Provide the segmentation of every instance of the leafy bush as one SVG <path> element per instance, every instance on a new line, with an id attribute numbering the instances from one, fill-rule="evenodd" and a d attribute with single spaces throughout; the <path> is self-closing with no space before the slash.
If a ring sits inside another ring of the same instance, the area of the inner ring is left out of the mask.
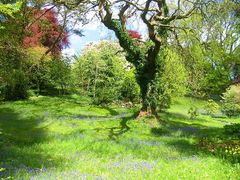
<path id="1" fill-rule="evenodd" d="M 240 114 L 240 85 L 233 85 L 232 87 L 231 85 L 223 95 L 223 99 L 222 112 L 228 116 L 230 117 L 235 116 L 239 116 Z"/>
<path id="2" fill-rule="evenodd" d="M 34 90 L 30 89 L 27 91 L 29 97 L 33 97 L 36 96 L 36 92 L 35 94 Z"/>
<path id="3" fill-rule="evenodd" d="M 111 103 L 117 100 L 119 96 L 118 92 L 115 89 L 108 86 L 104 87 L 103 87 L 96 89 L 95 93 L 95 97 L 93 99 L 93 103 L 98 105 L 101 104 L 106 104 Z"/>
<path id="4" fill-rule="evenodd" d="M 124 83 L 125 74 L 127 74 L 126 65 L 128 65 L 124 57 L 121 53 L 117 55 L 115 54 L 121 50 L 118 44 L 113 42 L 103 41 L 102 42 L 95 44 L 94 43 L 90 44 L 84 49 L 83 53 L 76 61 L 73 66 L 73 77 L 75 86 L 83 91 L 87 92 L 88 96 L 93 97 L 93 102 L 96 104 L 104 104 L 113 102 L 119 100 L 121 96 L 122 83 Z"/>
<path id="5" fill-rule="evenodd" d="M 209 151 L 209 152 L 221 157 L 223 157 L 234 163 L 239 163 L 240 161 L 240 146 L 239 141 L 232 140 L 216 142 L 207 138 L 202 138 L 204 139 L 200 139 L 198 146 L 202 149 Z"/>
<path id="6" fill-rule="evenodd" d="M 240 138 L 240 124 L 232 124 L 230 125 L 225 125 L 224 128 L 224 132 L 227 136 L 228 135 L 235 137 Z"/>
<path id="7" fill-rule="evenodd" d="M 219 111 L 220 107 L 216 102 L 212 100 L 208 100 L 208 102 L 204 107 L 204 108 L 207 113 L 207 114 L 212 116 Z"/>
<path id="8" fill-rule="evenodd" d="M 231 103 L 224 103 L 222 107 L 222 112 L 228 116 L 228 117 L 239 116 L 240 114 L 240 105 Z"/>
<path id="9" fill-rule="evenodd" d="M 26 57 L 22 48 L 16 44 L 15 44 L 9 40 L 9 46 L 6 46 L 1 40 L 2 37 L 0 37 L 0 46 L 1 46 L 0 51 L 0 93 L 1 99 L 10 100 L 27 99 L 28 95 L 27 91 L 29 87 L 29 83 L 27 74 L 25 61 Z"/>
<path id="10" fill-rule="evenodd" d="M 122 99 L 124 99 L 126 101 L 134 102 L 138 102 L 140 99 L 140 89 L 136 81 L 134 71 L 132 70 L 128 72 L 124 78 L 122 83 L 120 91 L 121 91 L 121 95 Z"/>
<path id="11" fill-rule="evenodd" d="M 28 80 L 26 76 L 23 71 L 19 70 L 14 70 L 11 76 L 9 76 L 9 80 L 6 84 L 4 92 L 4 96 L 6 100 L 13 100 L 24 99 L 28 98 Z"/>
<path id="12" fill-rule="evenodd" d="M 187 88 L 186 90 L 187 80 L 187 74 L 186 69 L 184 65 L 182 57 L 178 54 L 176 53 L 174 49 L 170 48 L 164 48 L 159 56 L 158 60 L 158 64 L 159 68 L 152 86 L 152 87 L 149 88 L 153 91 L 152 95 L 148 101 L 156 106 L 156 111 L 161 111 L 166 109 L 170 107 L 172 97 L 181 96 L 186 94 Z"/>

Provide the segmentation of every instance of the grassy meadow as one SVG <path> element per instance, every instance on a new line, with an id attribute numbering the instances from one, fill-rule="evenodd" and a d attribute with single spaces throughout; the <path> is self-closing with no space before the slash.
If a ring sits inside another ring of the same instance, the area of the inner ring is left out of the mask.
<path id="1" fill-rule="evenodd" d="M 230 119 L 223 117 L 211 117 L 205 114 L 203 108 L 207 102 L 188 98 L 179 98 L 175 99 L 170 109 L 166 112 L 161 114 L 158 120 L 153 117 L 147 117 L 135 120 L 134 115 L 137 111 L 138 107 L 129 108 L 116 105 L 105 107 L 91 105 L 91 99 L 73 95 L 62 97 L 49 97 L 45 96 L 33 97 L 26 101 L 4 102 L 0 103 L 0 179 L 47 179 L 51 180 L 60 179 L 149 179 L 167 179 L 171 180 L 178 179 L 220 180 L 229 179 L 236 180 L 240 178 L 239 150 L 231 154 L 225 149 L 218 148 L 223 141 L 228 141 L 227 137 L 223 137 L 223 126 L 230 123 L 240 123 L 240 118 Z M 202 113 L 193 120 L 189 118 L 188 111 L 194 104 Z M 237 144 L 240 140 L 235 140 Z"/>

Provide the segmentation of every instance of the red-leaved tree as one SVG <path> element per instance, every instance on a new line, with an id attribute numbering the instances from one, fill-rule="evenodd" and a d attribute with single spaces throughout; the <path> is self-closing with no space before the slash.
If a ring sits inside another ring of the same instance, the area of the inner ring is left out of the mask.
<path id="1" fill-rule="evenodd" d="M 136 31 L 132 30 L 128 30 L 128 33 L 132 39 L 134 39 L 141 40 L 142 38 L 142 36 Z"/>
<path id="2" fill-rule="evenodd" d="M 55 56 L 59 55 L 64 46 L 68 46 L 69 44 L 68 34 L 67 33 L 60 24 L 57 18 L 57 14 L 54 10 L 50 9 L 42 9 L 44 10 L 37 9 L 33 9 L 35 10 L 30 9 L 32 13 L 30 18 L 33 22 L 26 30 L 26 35 L 23 40 L 23 44 L 25 48 L 31 47 L 42 46 L 46 47 L 47 49 L 51 49 L 51 52 L 53 56 Z"/>

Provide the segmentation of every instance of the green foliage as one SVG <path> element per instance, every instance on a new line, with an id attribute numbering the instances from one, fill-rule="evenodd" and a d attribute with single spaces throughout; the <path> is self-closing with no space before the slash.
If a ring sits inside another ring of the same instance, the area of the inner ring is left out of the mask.
<path id="1" fill-rule="evenodd" d="M 159 80 L 164 83 L 163 84 L 164 88 L 169 90 L 171 95 L 174 96 L 181 96 L 185 94 L 186 92 L 187 72 L 184 65 L 182 58 L 176 53 L 174 49 L 169 48 L 165 48 L 163 54 L 159 54 L 161 55 L 165 58 L 161 60 L 160 61 L 161 65 L 158 65 L 162 68 L 160 73 L 162 73 L 160 78 Z"/>
<path id="2" fill-rule="evenodd" d="M 6 142 L 1 146 L 0 167 L 5 169 L 1 174 L 1 178 L 6 178 L 10 176 L 14 179 L 67 179 L 110 179 L 144 179 L 148 180 L 159 179 L 238 179 L 240 175 L 240 169 L 236 154 L 231 153 L 227 153 L 228 158 L 218 155 L 214 149 L 223 147 L 224 144 L 214 141 L 205 145 L 210 151 L 205 151 L 197 146 L 198 141 L 202 136 L 211 138 L 222 133 L 223 123 L 208 116 L 203 116 L 204 120 L 199 118 L 191 121 L 188 120 L 186 111 L 189 107 L 190 98 L 179 98 L 177 102 L 169 109 L 170 113 L 162 113 L 161 118 L 166 122 L 160 124 L 157 120 L 152 117 L 144 120 L 140 119 L 136 121 L 132 116 L 132 110 L 128 108 L 123 108 L 111 106 L 105 107 L 88 105 L 87 98 L 75 95 L 71 96 L 53 97 L 40 96 L 38 97 L 33 97 L 26 101 L 6 102 L 0 104 L 0 126 L 2 134 L 0 136 L 0 145 L 2 140 Z M 120 114 L 124 112 L 130 112 L 124 117 L 119 117 L 107 120 L 93 120 L 92 117 L 112 116 L 112 114 Z M 226 143 L 223 149 L 225 154 L 225 148 L 229 150 L 240 146 L 236 143 Z M 229 122 L 240 122 L 240 118 L 236 119 L 224 119 Z M 198 106 L 206 101 L 196 100 L 194 105 Z M 231 163 L 230 158 L 236 163 Z M 82 116 L 85 120 L 79 120 Z"/>
<path id="3" fill-rule="evenodd" d="M 3 17 L 8 16 L 9 16 L 13 18 L 14 17 L 14 13 L 17 13 L 20 9 L 22 5 L 22 2 L 18 1 L 18 2 L 11 4 L 2 4 L 4 3 L 0 2 L 0 15 L 5 16 Z M 2 28 L 1 25 L 0 28 Z"/>
<path id="4" fill-rule="evenodd" d="M 172 97 L 177 96 L 181 96 L 185 94 L 186 93 L 187 73 L 183 62 L 181 56 L 179 56 L 175 51 L 174 53 L 174 49 L 169 48 L 164 48 L 159 56 L 159 69 L 153 84 L 152 90 L 153 88 L 154 95 L 150 97 L 149 102 L 155 104 L 157 111 L 163 110 L 166 108 L 168 108 L 171 102 Z"/>
<path id="5" fill-rule="evenodd" d="M 141 73 L 142 70 L 146 61 L 145 57 L 145 53 L 141 48 L 136 42 L 135 40 L 131 38 L 131 37 L 126 29 L 122 28 L 121 24 L 119 20 L 113 20 L 113 25 L 116 30 L 115 32 L 118 39 L 119 39 L 119 43 L 122 48 L 126 51 L 126 60 L 131 63 L 135 66 L 137 72 L 135 73 Z"/>
<path id="6" fill-rule="evenodd" d="M 87 92 L 89 96 L 93 97 L 96 104 L 109 103 L 120 99 L 121 94 L 120 90 L 122 85 L 122 82 L 126 73 L 127 63 L 121 54 L 120 55 L 116 55 L 117 52 L 121 50 L 117 44 L 113 42 L 102 41 L 98 45 L 91 44 L 87 46 L 82 56 L 80 56 L 73 66 L 73 76 L 75 83 L 75 85 L 83 91 Z"/>
<path id="7" fill-rule="evenodd" d="M 45 53 L 47 50 L 47 48 L 39 46 L 35 46 L 37 47 L 32 47 L 25 49 L 25 52 L 27 56 L 27 61 L 31 67 L 32 66 L 33 66 L 41 64 L 41 61 L 47 62 L 52 60 L 52 59 L 51 55 L 44 56 L 46 57 L 43 60 L 42 58 L 45 54 Z"/>
<path id="8" fill-rule="evenodd" d="M 225 125 L 224 128 L 224 133 L 227 135 L 238 138 L 239 140 L 240 136 L 240 124 L 235 123 L 230 125 Z M 240 155 L 240 152 L 239 153 Z"/>
<path id="9" fill-rule="evenodd" d="M 134 70 L 133 69 L 126 73 L 126 74 L 123 80 L 120 91 L 121 91 L 121 96 L 125 101 L 138 102 L 139 102 L 140 98 L 140 89 L 136 81 Z"/>
<path id="10" fill-rule="evenodd" d="M 235 116 L 239 116 L 240 114 L 240 85 L 233 85 L 229 87 L 225 93 L 224 92 L 222 99 L 223 97 L 222 112 L 225 114 L 230 117 Z"/>
<path id="11" fill-rule="evenodd" d="M 48 64 L 49 69 L 48 74 L 49 78 L 49 83 L 56 88 L 61 90 L 61 94 L 65 94 L 67 89 L 72 85 L 71 74 L 71 68 L 69 60 L 65 59 L 57 59 L 50 61 Z"/>
<path id="12" fill-rule="evenodd" d="M 196 13 L 188 19 L 180 22 L 184 27 L 188 27 L 192 30 L 179 31 L 180 34 L 178 39 L 180 43 L 185 45 L 181 48 L 179 48 L 179 53 L 183 54 L 188 73 L 188 79 L 189 95 L 204 97 L 203 96 L 210 98 L 212 95 L 216 95 L 220 96 L 231 83 L 233 77 L 235 81 L 239 73 L 238 71 L 239 61 L 239 24 L 239 19 L 232 15 L 236 8 L 236 4 L 230 0 L 217 1 L 219 2 L 209 3 L 209 7 L 202 7 L 202 12 L 206 12 L 204 17 L 202 13 Z"/>
<path id="13" fill-rule="evenodd" d="M 214 100 L 210 99 L 210 101 L 209 99 L 207 103 L 204 107 L 204 108 L 207 113 L 207 114 L 212 116 L 220 110 L 220 105 L 219 107 L 218 102 L 217 104 Z"/>
<path id="14" fill-rule="evenodd" d="M 0 49 L 0 83 L 0 95 L 2 99 L 9 100 L 26 99 L 28 96 L 27 90 L 29 89 L 28 83 L 29 83 L 27 74 L 26 69 L 25 59 L 26 57 L 22 48 L 15 44 L 13 45 L 10 40 L 9 43 L 10 49 L 8 46 L 1 48 Z"/>
<path id="15" fill-rule="evenodd" d="M 29 35 L 28 31 L 33 28 L 41 37 L 43 32 L 38 31 L 40 30 L 47 30 L 44 33 L 51 34 L 51 32 L 46 29 L 40 27 L 40 25 L 45 26 L 49 26 L 38 18 L 36 23 L 31 24 L 36 20 L 31 15 L 33 11 L 29 8 L 29 4 L 33 5 L 34 1 L 1 1 L 0 6 L 1 25 L 5 27 L 0 32 L 0 93 L 1 99 L 13 99 L 26 98 L 27 91 L 30 87 L 36 90 L 38 95 L 41 90 L 49 88 L 59 90 L 59 94 L 64 94 L 66 87 L 69 82 L 70 72 L 70 66 L 63 62 L 53 64 L 51 55 L 45 55 L 48 49 L 41 46 L 42 44 L 35 47 L 27 48 L 24 38 Z M 47 1 L 37 1 L 41 4 L 45 3 Z M 35 36 L 33 40 L 39 40 L 39 37 Z M 58 47 L 58 44 L 53 45 L 61 49 L 63 47 Z M 53 43 L 53 41 L 49 40 L 49 45 Z M 58 59 L 62 59 L 59 53 Z M 51 20 L 51 12 L 49 17 Z M 55 23 L 56 19 L 52 19 Z M 59 23 L 57 22 L 58 26 L 60 27 Z M 21 95 L 18 93 L 24 93 Z"/>
<path id="16" fill-rule="evenodd" d="M 215 40 L 212 40 L 209 44 L 209 49 L 211 50 L 206 52 L 205 60 L 209 59 L 211 60 L 211 64 L 209 64 L 206 75 L 205 80 L 205 84 L 203 84 L 202 90 L 207 94 L 209 95 L 214 94 L 221 95 L 228 86 L 229 82 L 230 82 L 231 68 L 229 65 L 229 63 L 233 62 L 234 56 L 226 52 L 229 51 L 223 48 L 225 47 Z"/>
<path id="17" fill-rule="evenodd" d="M 240 115 L 240 108 L 239 104 L 234 104 L 231 102 L 224 102 L 222 106 L 222 112 L 225 114 L 229 117 L 238 116 Z"/>
<path id="18" fill-rule="evenodd" d="M 28 84 L 28 79 L 25 73 L 21 70 L 13 70 L 10 75 L 9 73 L 8 80 L 5 86 L 3 90 L 3 95 L 5 100 L 10 100 L 27 99 L 28 97 L 28 92 L 27 92 L 29 87 Z"/>
<path id="19" fill-rule="evenodd" d="M 61 57 L 53 59 L 49 53 L 46 57 L 44 54 L 48 50 L 44 47 L 41 47 L 37 46 L 38 47 L 33 47 L 25 49 L 26 57 L 26 63 L 28 67 L 29 71 L 29 76 L 31 88 L 37 90 L 37 94 L 41 93 L 48 94 L 60 94 L 65 94 L 67 90 L 71 84 L 71 70 L 70 63 L 68 59 L 61 58 Z M 44 59 L 42 59 L 43 55 L 44 57 Z"/>

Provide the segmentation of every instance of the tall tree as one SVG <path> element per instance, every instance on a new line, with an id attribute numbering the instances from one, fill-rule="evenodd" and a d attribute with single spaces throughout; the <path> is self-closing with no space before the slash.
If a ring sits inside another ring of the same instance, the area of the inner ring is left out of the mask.
<path id="1" fill-rule="evenodd" d="M 23 43 L 25 47 L 30 47 L 43 46 L 48 48 L 48 51 L 52 52 L 53 56 L 59 55 L 64 46 L 68 46 L 69 44 L 68 35 L 66 31 L 64 29 L 66 25 L 66 23 L 65 22 L 63 26 L 61 26 L 57 17 L 57 13 L 53 10 L 51 8 L 49 9 L 43 9 L 43 10 L 35 8 L 30 8 L 29 6 L 30 16 L 29 14 L 31 20 L 31 24 L 28 25 L 26 29 L 26 34 L 23 40 Z M 38 19 L 37 21 L 35 20 Z"/>
<path id="2" fill-rule="evenodd" d="M 3 15 L 0 18 L 0 26 L 5 27 L 0 30 L 0 50 L 1 54 L 0 61 L 0 78 L 2 82 L 1 87 L 5 90 L 2 90 L 8 97 L 7 99 L 26 98 L 26 91 L 28 88 L 28 84 L 27 77 L 36 75 L 40 85 L 41 75 L 40 71 L 43 59 L 48 59 L 48 54 L 52 53 L 53 57 L 59 56 L 63 46 L 68 44 L 68 40 L 66 30 L 68 11 L 60 10 L 56 11 L 55 7 L 48 4 L 47 9 L 45 7 L 45 1 L 36 1 L 36 4 L 34 1 L 22 0 L 21 3 L 16 3 L 16 1 L 6 0 L 1 4 L 1 14 L 3 11 Z M 30 66 L 27 61 L 30 57 L 28 52 L 30 47 L 34 47 L 45 51 L 37 51 L 42 56 L 35 56 Z M 59 19 L 60 12 L 62 16 L 60 23 Z M 16 13 L 16 8 L 18 8 L 18 13 Z M 8 96 L 6 93 L 11 93 Z"/>
<path id="3" fill-rule="evenodd" d="M 178 38 L 178 45 L 182 45 L 179 49 L 180 53 L 184 55 L 185 63 L 188 68 L 189 76 L 189 86 L 193 95 L 221 95 L 232 82 L 232 80 L 237 81 L 240 71 L 238 70 L 240 65 L 239 50 L 240 46 L 239 19 L 235 16 L 235 12 L 238 6 L 230 0 L 223 0 L 221 1 L 213 1 L 201 9 L 202 11 L 194 15 L 187 20 L 181 21 L 182 24 L 190 30 L 177 32 Z"/>
<path id="4" fill-rule="evenodd" d="M 159 71 L 161 64 L 159 60 L 159 54 L 161 57 L 161 51 L 168 43 L 166 34 L 176 28 L 180 28 L 182 27 L 172 26 L 172 22 L 182 19 L 187 18 L 192 15 L 199 5 L 200 0 L 192 1 L 184 1 L 178 0 L 175 4 L 175 8 L 169 10 L 168 5 L 165 0 L 148 0 L 144 1 L 136 0 L 128 1 L 130 0 L 99 0 L 95 1 L 73 0 L 72 1 L 56 0 L 55 2 L 59 3 L 69 8 L 77 7 L 80 5 L 84 6 L 85 2 L 88 6 L 97 7 L 97 11 L 102 23 L 108 28 L 113 31 L 118 39 L 121 46 L 126 51 L 126 59 L 136 67 L 136 78 L 141 90 L 142 106 L 142 111 L 147 111 L 151 110 L 154 114 L 157 104 L 153 97 L 154 95 L 158 96 L 157 91 L 162 94 L 164 94 L 164 88 L 157 89 L 155 81 L 158 75 L 162 75 Z M 146 26 L 148 33 L 148 40 L 140 44 L 136 42 L 135 38 L 133 39 L 131 34 L 128 29 L 128 21 L 131 17 L 135 17 L 140 20 Z"/>

